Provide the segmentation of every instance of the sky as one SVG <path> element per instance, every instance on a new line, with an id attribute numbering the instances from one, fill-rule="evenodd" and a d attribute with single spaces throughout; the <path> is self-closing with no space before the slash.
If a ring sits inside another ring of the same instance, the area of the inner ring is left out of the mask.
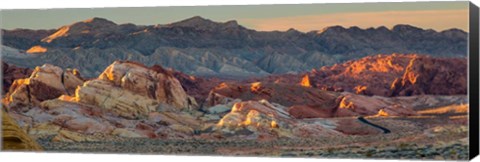
<path id="1" fill-rule="evenodd" d="M 426 29 L 433 29 L 439 31 L 453 28 L 457 28 L 468 31 L 468 2 L 464 1 L 455 2 L 416 2 L 362 3 L 330 4 L 264 5 L 212 6 L 155 7 L 133 8 L 121 8 L 57 9 L 1 10 L 1 29 L 25 28 L 32 29 L 55 29 L 65 25 L 95 17 L 100 17 L 108 19 L 118 24 L 129 23 L 144 25 L 167 24 L 195 16 L 200 16 L 214 21 L 223 22 L 231 20 L 237 20 L 239 24 L 249 28 L 261 31 L 271 31 L 276 30 L 283 31 L 293 28 L 305 32 L 322 29 L 329 26 L 340 25 L 346 27 L 357 26 L 363 28 L 385 26 L 389 28 L 398 24 L 408 24 Z"/>

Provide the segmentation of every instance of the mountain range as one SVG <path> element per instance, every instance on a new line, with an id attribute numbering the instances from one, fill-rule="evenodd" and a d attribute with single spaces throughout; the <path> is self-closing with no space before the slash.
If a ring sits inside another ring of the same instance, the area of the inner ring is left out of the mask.
<path id="1" fill-rule="evenodd" d="M 112 62 L 118 60 L 129 60 L 141 62 L 148 66 L 157 64 L 167 68 L 171 68 L 191 75 L 236 78 L 251 76 L 264 76 L 272 74 L 298 73 L 371 55 L 398 53 L 412 53 L 428 55 L 435 57 L 466 57 L 468 32 L 457 29 L 452 29 L 441 31 L 420 28 L 408 25 L 397 25 L 390 29 L 383 27 L 362 29 L 357 27 L 346 28 L 339 26 L 328 27 L 318 31 L 302 32 L 292 29 L 285 31 L 258 31 L 244 27 L 236 21 L 216 22 L 197 16 L 182 21 L 160 25 L 153 25 L 117 24 L 109 20 L 101 18 L 94 18 L 63 26 L 57 29 L 45 30 L 16 29 L 12 30 L 2 30 L 2 53 L 4 61 L 22 67 L 32 68 L 48 63 L 64 68 L 77 68 L 86 77 L 96 77 Z"/>

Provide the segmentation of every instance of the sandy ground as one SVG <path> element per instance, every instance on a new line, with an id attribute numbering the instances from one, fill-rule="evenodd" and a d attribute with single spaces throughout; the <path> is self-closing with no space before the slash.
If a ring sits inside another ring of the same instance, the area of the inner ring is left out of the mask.
<path id="1" fill-rule="evenodd" d="M 268 141 L 260 141 L 235 138 L 219 140 L 181 139 L 171 139 L 167 140 L 138 138 L 112 138 L 106 141 L 69 143 L 70 142 L 51 142 L 52 136 L 37 137 L 37 141 L 48 151 L 55 152 L 113 153 L 148 154 L 206 155 L 241 156 L 297 157 L 338 158 L 363 158 L 386 159 L 433 159 L 466 160 L 468 156 L 468 127 L 463 121 L 467 120 L 467 115 L 455 115 L 457 116 L 445 115 L 402 117 L 368 117 L 369 121 L 376 123 L 392 130 L 390 134 L 336 136 L 311 139 L 279 139 Z"/>

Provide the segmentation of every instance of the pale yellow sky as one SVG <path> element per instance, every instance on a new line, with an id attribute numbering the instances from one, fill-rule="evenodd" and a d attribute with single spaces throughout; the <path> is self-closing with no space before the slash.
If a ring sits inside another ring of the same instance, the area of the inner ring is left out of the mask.
<path id="1" fill-rule="evenodd" d="M 451 1 L 449 2 L 400 2 L 376 3 L 314 4 L 279 5 L 253 5 L 231 6 L 195 6 L 173 7 L 149 7 L 117 8 L 52 9 L 8 10 L 0 11 L 2 29 L 26 28 L 33 29 L 55 29 L 65 25 L 95 17 L 100 17 L 108 19 L 118 24 L 129 23 L 140 25 L 168 24 L 195 16 L 199 16 L 219 22 L 223 22 L 231 20 L 237 20 L 239 24 L 252 29 L 263 31 L 279 30 L 283 31 L 293 28 L 305 32 L 322 29 L 329 26 L 338 25 L 347 27 L 356 26 L 363 28 L 383 26 L 390 27 L 397 24 L 408 24 L 422 28 L 431 28 L 438 31 L 453 28 L 458 28 L 467 31 L 468 27 L 468 1 Z"/>
<path id="2" fill-rule="evenodd" d="M 307 32 L 316 29 L 320 30 L 325 27 L 337 25 L 347 27 L 356 26 L 363 28 L 386 26 L 387 28 L 391 28 L 395 25 L 400 24 L 407 24 L 424 28 L 433 29 L 439 31 L 453 28 L 453 27 L 468 31 L 468 9 L 461 9 L 459 10 L 436 10 L 414 11 L 395 11 L 373 12 L 349 13 L 341 13 L 318 15 L 295 16 L 289 17 L 254 19 L 240 19 L 239 21 L 246 24 L 251 24 L 252 28 L 265 31 L 278 30 L 283 31 L 292 28 L 300 31 Z"/>

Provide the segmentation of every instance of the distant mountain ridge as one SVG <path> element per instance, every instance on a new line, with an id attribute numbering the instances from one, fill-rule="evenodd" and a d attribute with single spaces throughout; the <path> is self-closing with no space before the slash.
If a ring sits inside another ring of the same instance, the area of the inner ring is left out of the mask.
<path id="1" fill-rule="evenodd" d="M 56 30 L 29 30 L 25 29 L 9 30 L 2 30 L 4 48 L 9 48 L 3 58 L 6 62 L 25 67 L 33 67 L 48 63 L 65 68 L 77 68 L 90 78 L 97 75 L 114 60 L 129 60 L 138 61 L 148 65 L 158 64 L 190 74 L 208 76 L 240 77 L 303 72 L 315 68 L 375 54 L 406 53 L 415 53 L 429 55 L 436 57 L 466 57 L 468 33 L 458 29 L 453 29 L 441 31 L 427 30 L 408 25 L 397 25 L 390 29 L 383 27 L 363 29 L 356 27 L 345 28 L 340 26 L 334 26 L 326 28 L 320 31 L 302 32 L 292 29 L 284 32 L 278 31 L 257 31 L 243 27 L 233 20 L 221 23 L 197 16 L 171 24 L 142 26 L 131 24 L 117 24 L 104 18 L 94 18 L 64 26 Z M 21 51 L 28 51 L 32 46 L 44 52 L 27 54 Z M 14 52 L 11 48 L 19 50 Z"/>

